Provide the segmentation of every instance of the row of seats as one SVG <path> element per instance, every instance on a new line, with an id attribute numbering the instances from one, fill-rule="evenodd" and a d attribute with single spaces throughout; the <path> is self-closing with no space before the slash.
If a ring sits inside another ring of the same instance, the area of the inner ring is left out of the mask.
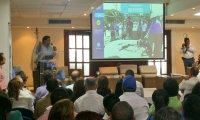
<path id="1" fill-rule="evenodd" d="M 134 71 L 135 74 L 134 75 L 137 81 L 141 82 L 142 83 L 144 87 L 148 88 L 152 88 L 156 86 L 155 81 L 156 83 L 157 70 L 155 65 L 140 65 L 139 67 L 139 71 L 136 69 L 138 69 L 137 65 L 133 64 L 122 64 L 117 68 L 116 66 L 108 67 L 99 67 L 99 69 L 100 75 L 104 75 L 108 77 L 108 78 L 118 76 L 116 75 L 121 75 L 118 77 L 124 77 L 125 75 L 126 70 L 130 69 Z M 118 69 L 119 67 L 119 72 L 121 73 L 118 73 Z"/>

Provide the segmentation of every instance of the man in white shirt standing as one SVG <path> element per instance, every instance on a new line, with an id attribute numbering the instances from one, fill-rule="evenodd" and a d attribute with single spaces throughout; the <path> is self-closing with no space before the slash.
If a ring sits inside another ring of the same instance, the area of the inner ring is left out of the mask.
<path id="1" fill-rule="evenodd" d="M 90 78 L 86 78 L 85 82 L 84 85 L 85 83 L 85 88 L 86 92 L 83 96 L 79 97 L 74 103 L 75 109 L 75 111 L 79 113 L 79 112 L 88 110 L 91 111 L 95 112 L 99 114 L 104 115 L 105 112 L 103 104 L 103 96 L 99 95 L 96 91 L 97 85 L 96 79 L 92 77 L 88 77 Z"/>
<path id="2" fill-rule="evenodd" d="M 180 47 L 180 52 L 178 53 L 182 54 L 182 59 L 184 64 L 185 70 L 185 74 L 187 74 L 187 67 L 192 67 L 192 64 L 195 62 L 194 57 L 194 52 L 196 52 L 196 48 L 191 44 L 190 45 L 190 41 L 189 38 L 184 38 L 184 44 L 183 42 L 181 49 Z"/>
<path id="3" fill-rule="evenodd" d="M 136 80 L 133 76 L 129 75 L 125 76 L 122 82 L 122 88 L 124 93 L 119 97 L 120 99 L 120 101 L 124 101 L 128 102 L 133 109 L 134 113 L 134 118 L 135 116 L 136 120 L 146 120 L 148 118 L 148 114 L 149 106 L 147 102 L 141 97 L 135 93 L 136 89 Z"/>

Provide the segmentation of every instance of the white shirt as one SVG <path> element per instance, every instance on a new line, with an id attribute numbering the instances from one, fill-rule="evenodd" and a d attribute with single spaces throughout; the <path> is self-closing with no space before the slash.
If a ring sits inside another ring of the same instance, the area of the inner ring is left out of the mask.
<path id="1" fill-rule="evenodd" d="M 186 48 L 184 47 L 185 48 L 180 48 L 180 49 L 179 53 L 184 55 L 181 56 L 185 58 L 186 58 L 186 59 L 194 57 L 194 52 L 196 52 L 196 48 L 191 44 L 190 43 L 188 50 L 187 48 L 187 52 L 185 54 Z"/>
<path id="2" fill-rule="evenodd" d="M 18 100 L 14 99 L 13 100 L 12 108 L 23 108 L 30 109 L 32 112 L 34 109 L 33 102 L 34 100 L 30 94 L 29 93 L 22 90 L 20 90 L 20 92 Z"/>
<path id="3" fill-rule="evenodd" d="M 74 102 L 75 110 L 75 111 L 79 113 L 79 112 L 89 110 L 89 111 L 93 111 L 99 114 L 104 115 L 105 111 L 103 105 L 103 96 L 102 96 L 98 94 L 97 93 L 95 90 L 88 90 L 84 95 L 80 97 Z"/>
<path id="4" fill-rule="evenodd" d="M 139 96 L 133 92 L 125 92 L 119 97 L 120 99 L 120 101 L 124 101 L 128 102 L 133 109 L 134 113 L 134 118 L 135 116 L 136 120 L 146 120 L 148 117 L 149 106 L 145 99 Z"/>
<path id="5" fill-rule="evenodd" d="M 193 77 L 188 80 L 184 80 L 184 78 L 180 84 L 179 83 L 179 88 L 180 90 L 184 90 L 184 92 L 180 99 L 181 103 L 184 99 L 184 96 L 189 93 L 191 93 L 194 86 L 199 82 L 200 82 L 200 79 L 196 77 Z"/>
<path id="6" fill-rule="evenodd" d="M 71 89 L 73 91 L 74 84 L 73 84 L 66 86 L 66 88 Z"/>
<path id="7" fill-rule="evenodd" d="M 144 98 L 144 93 L 143 86 L 140 82 L 136 81 L 136 85 L 137 87 L 135 93 L 143 98 Z"/>

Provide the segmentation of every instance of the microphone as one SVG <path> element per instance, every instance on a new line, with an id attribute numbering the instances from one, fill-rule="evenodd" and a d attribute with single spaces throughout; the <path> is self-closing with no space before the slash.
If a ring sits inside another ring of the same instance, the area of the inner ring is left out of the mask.
<path id="1" fill-rule="evenodd" d="M 56 46 L 52 43 L 50 44 L 54 47 Z"/>

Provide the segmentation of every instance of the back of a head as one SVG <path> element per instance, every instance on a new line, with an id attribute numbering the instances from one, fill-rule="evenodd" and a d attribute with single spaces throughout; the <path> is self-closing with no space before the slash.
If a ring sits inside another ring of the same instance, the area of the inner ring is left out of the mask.
<path id="1" fill-rule="evenodd" d="M 84 80 L 83 79 L 79 79 L 75 81 L 73 89 L 73 94 L 72 101 L 74 102 L 76 99 L 85 94 Z"/>
<path id="2" fill-rule="evenodd" d="M 13 79 L 9 81 L 8 86 L 7 90 L 8 88 L 8 94 L 10 98 L 15 98 L 17 101 L 19 96 L 20 90 L 22 86 L 21 84 L 22 84 L 19 80 L 18 78 L 13 78 Z"/>
<path id="3" fill-rule="evenodd" d="M 101 120 L 100 116 L 96 113 L 91 111 L 83 111 L 78 114 L 76 116 L 75 120 Z"/>
<path id="4" fill-rule="evenodd" d="M 87 79 L 86 77 L 85 83 L 84 83 L 87 89 L 95 90 L 96 88 L 96 83 L 97 85 L 96 80 L 94 77 L 88 77 Z"/>
<path id="5" fill-rule="evenodd" d="M 112 115 L 111 114 L 112 120 L 133 120 L 134 113 L 133 109 L 127 102 L 123 101 L 119 102 L 116 104 L 114 106 L 111 113 Z"/>
<path id="6" fill-rule="evenodd" d="M 200 120 L 200 97 L 196 95 L 191 94 L 191 95 L 188 96 L 183 103 L 183 113 L 186 120 Z"/>
<path id="7" fill-rule="evenodd" d="M 192 94 L 194 94 L 200 97 L 200 82 L 199 82 L 193 87 L 192 92 Z"/>
<path id="8" fill-rule="evenodd" d="M 71 77 L 73 81 L 76 81 L 78 77 L 79 79 L 80 75 L 80 74 L 78 70 L 74 70 L 71 74 Z"/>
<path id="9" fill-rule="evenodd" d="M 21 71 L 16 74 L 19 75 L 22 79 L 24 84 L 25 83 L 26 83 L 28 78 L 24 71 Z"/>
<path id="10" fill-rule="evenodd" d="M 74 120 L 74 105 L 72 101 L 68 99 L 63 99 L 61 100 L 60 100 L 54 104 L 49 114 L 48 120 Z"/>
<path id="11" fill-rule="evenodd" d="M 58 83 L 57 79 L 53 78 L 52 78 L 48 80 L 46 84 L 47 88 L 48 91 L 51 92 L 57 88 L 59 87 L 58 84 Z"/>
<path id="12" fill-rule="evenodd" d="M 152 99 L 155 106 L 155 113 L 160 109 L 163 107 L 166 107 L 168 105 L 169 101 L 169 95 L 168 94 L 165 90 L 161 89 L 157 89 L 159 90 L 155 90 L 152 95 Z"/>
<path id="13" fill-rule="evenodd" d="M 7 114 L 11 112 L 10 111 L 12 110 L 12 105 L 11 101 L 7 98 L 3 96 L 0 96 L 0 103 L 1 101 L 0 106 L 0 120 L 7 120 Z"/>
<path id="14" fill-rule="evenodd" d="M 108 86 L 109 86 L 109 82 L 107 77 L 105 76 L 102 76 L 98 77 L 98 84 L 97 93 L 103 96 L 107 95 L 107 94 L 111 93 L 111 91 Z"/>
<path id="15" fill-rule="evenodd" d="M 53 72 L 52 74 L 51 70 L 45 70 L 43 74 L 43 78 L 45 82 L 46 83 L 49 79 L 53 78 Z"/>
<path id="16" fill-rule="evenodd" d="M 68 99 L 69 97 L 69 95 L 66 88 L 65 88 L 59 87 L 61 88 L 56 88 L 51 94 L 50 98 L 51 100 L 51 104 L 53 105 L 58 101 L 62 99 Z"/>
<path id="17" fill-rule="evenodd" d="M 196 77 L 198 75 L 199 71 L 197 67 L 192 67 L 189 71 L 191 75 Z"/>
<path id="18" fill-rule="evenodd" d="M 153 120 L 182 120 L 180 115 L 177 111 L 170 107 L 164 107 L 162 108 L 156 112 Z"/>
<path id="19" fill-rule="evenodd" d="M 129 75 L 128 75 L 124 77 L 122 83 L 123 88 L 124 92 L 135 92 L 137 87 L 136 84 L 136 80 L 133 76 Z"/>
<path id="20" fill-rule="evenodd" d="M 129 69 L 125 72 L 126 77 L 128 75 L 130 75 L 134 77 L 134 71 Z"/>
<path id="21" fill-rule="evenodd" d="M 167 78 L 164 82 L 163 85 L 163 89 L 166 90 L 169 95 L 169 97 L 177 96 L 178 95 L 179 87 L 178 83 L 175 79 L 170 77 L 171 78 Z"/>
<path id="22" fill-rule="evenodd" d="M 104 97 L 103 102 L 104 107 L 108 110 L 107 111 L 111 113 L 112 109 L 116 103 L 118 103 L 120 100 L 118 96 L 112 93 L 113 94 L 109 94 Z"/>

